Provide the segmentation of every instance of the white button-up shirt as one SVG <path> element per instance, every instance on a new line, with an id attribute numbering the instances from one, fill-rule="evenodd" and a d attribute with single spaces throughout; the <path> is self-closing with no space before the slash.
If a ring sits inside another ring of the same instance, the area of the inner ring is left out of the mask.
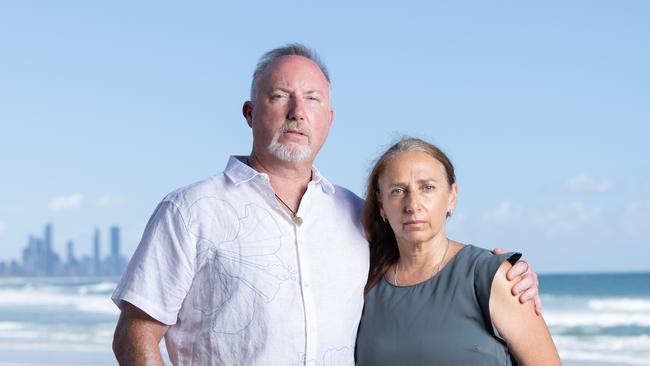
<path id="1" fill-rule="evenodd" d="M 368 248 L 360 222 L 361 199 L 346 189 L 330 184 L 315 168 L 297 213 L 304 223 L 295 225 L 275 197 L 267 175 L 257 172 L 244 163 L 243 157 L 231 157 L 224 172 L 169 194 L 159 205 L 147 225 L 141 241 L 112 297 L 118 306 L 125 300 L 170 327 L 165 337 L 170 358 L 175 365 L 354 365 L 354 345 L 363 303 L 363 291 L 368 271 Z"/>

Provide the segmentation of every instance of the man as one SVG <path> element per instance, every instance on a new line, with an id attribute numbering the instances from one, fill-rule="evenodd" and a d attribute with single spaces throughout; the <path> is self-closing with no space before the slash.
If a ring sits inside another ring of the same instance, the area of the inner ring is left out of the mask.
<path id="1" fill-rule="evenodd" d="M 250 100 L 243 104 L 243 114 L 253 133 L 253 144 L 250 156 L 231 157 L 224 172 L 169 194 L 159 205 L 147 225 L 141 242 L 112 298 L 122 311 L 115 333 L 113 349 L 121 365 L 162 364 L 158 344 L 164 335 L 171 361 L 177 365 L 353 365 L 356 333 L 363 305 L 363 290 L 368 271 L 368 247 L 358 218 L 362 200 L 348 190 L 331 184 L 311 165 L 325 141 L 333 119 L 328 73 L 313 52 L 301 45 L 291 45 L 269 51 L 263 56 L 254 74 Z M 532 287 L 526 297 L 536 295 L 535 274 L 529 274 L 519 286 Z M 526 270 L 518 265 L 510 275 L 519 275 Z"/>

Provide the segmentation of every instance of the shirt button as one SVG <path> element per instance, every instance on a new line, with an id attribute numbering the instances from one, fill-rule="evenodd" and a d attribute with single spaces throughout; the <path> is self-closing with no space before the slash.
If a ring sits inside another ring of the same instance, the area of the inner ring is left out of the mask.
<path id="1" fill-rule="evenodd" d="M 305 283 L 304 284 L 305 287 L 310 287 L 310 283 L 307 282 Z"/>

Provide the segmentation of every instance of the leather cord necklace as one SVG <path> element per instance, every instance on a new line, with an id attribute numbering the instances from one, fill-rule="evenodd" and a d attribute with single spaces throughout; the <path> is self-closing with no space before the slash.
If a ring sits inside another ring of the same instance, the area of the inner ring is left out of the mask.
<path id="1" fill-rule="evenodd" d="M 303 219 L 297 215 L 297 210 L 294 210 L 283 200 L 274 192 L 274 194 L 277 200 L 281 202 L 283 206 L 287 208 L 291 213 L 291 218 L 294 224 L 298 225 L 296 226 L 301 226 L 303 222 Z M 246 165 L 254 169 L 252 166 L 250 156 L 248 159 L 247 157 Z"/>
<path id="2" fill-rule="evenodd" d="M 276 194 L 274 192 L 275 197 L 290 211 L 292 215 L 291 219 L 297 226 L 301 226 L 303 222 L 303 219 L 297 215 L 297 210 L 293 210 L 289 205 Z"/>

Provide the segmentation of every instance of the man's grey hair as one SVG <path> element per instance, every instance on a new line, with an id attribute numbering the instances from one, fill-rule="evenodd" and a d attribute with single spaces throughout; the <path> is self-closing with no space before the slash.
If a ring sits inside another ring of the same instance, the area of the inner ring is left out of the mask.
<path id="1" fill-rule="evenodd" d="M 255 101 L 257 82 L 264 71 L 268 66 L 279 58 L 285 56 L 295 55 L 304 57 L 314 62 L 320 69 L 329 83 L 330 83 L 330 78 L 326 67 L 316 52 L 302 44 L 298 43 L 294 43 L 273 49 L 265 53 L 259 60 L 253 75 L 251 86 L 250 95 L 251 101 Z"/>

